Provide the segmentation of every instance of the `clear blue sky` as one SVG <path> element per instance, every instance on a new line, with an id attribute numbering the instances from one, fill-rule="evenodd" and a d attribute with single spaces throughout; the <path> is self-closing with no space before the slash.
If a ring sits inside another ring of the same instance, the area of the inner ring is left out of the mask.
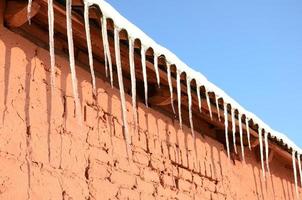
<path id="1" fill-rule="evenodd" d="M 106 0 L 112 5 L 124 16 L 141 29 L 160 44 L 168 48 L 190 66 L 204 74 L 207 78 L 225 91 L 247 109 L 253 112 L 274 129 L 284 133 L 302 148 L 302 26 L 302 0 L 252 0 L 248 1 L 236 0 L 213 0 L 209 1 L 197 0 L 186 1 L 180 0 L 154 0 L 150 1 L 134 0 L 129 1 L 113 0 Z"/>

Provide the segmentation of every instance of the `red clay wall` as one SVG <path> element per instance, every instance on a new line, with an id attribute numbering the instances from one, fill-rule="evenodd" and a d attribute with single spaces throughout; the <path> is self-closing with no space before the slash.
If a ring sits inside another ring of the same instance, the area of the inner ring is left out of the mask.
<path id="1" fill-rule="evenodd" d="M 285 167 L 283 161 L 275 158 L 270 165 L 272 174 L 265 182 L 261 177 L 261 172 L 259 163 L 253 153 L 246 151 L 247 156 L 245 164 L 237 160 L 235 164 L 229 163 L 223 145 L 210 138 L 197 137 L 197 161 L 194 156 L 192 137 L 187 127 L 182 131 L 178 129 L 178 123 L 155 111 L 146 108 L 143 104 L 139 104 L 139 132 L 135 134 L 131 131 L 133 146 L 133 159 L 129 163 L 126 158 L 126 148 L 122 132 L 121 109 L 118 90 L 110 87 L 108 83 L 97 79 L 98 96 L 97 105 L 92 99 L 90 79 L 90 74 L 81 68 L 77 68 L 80 95 L 83 111 L 86 115 L 83 127 L 79 126 L 74 115 L 74 107 L 68 63 L 65 58 L 57 57 L 57 77 L 55 93 L 51 96 L 49 84 L 49 55 L 47 51 L 38 47 L 20 36 L 4 29 L 0 31 L 0 155 L 0 199 L 127 199 L 264 199 L 294 199 L 293 173 L 290 166 Z M 131 123 L 131 100 L 128 95 L 127 100 L 129 125 Z"/>

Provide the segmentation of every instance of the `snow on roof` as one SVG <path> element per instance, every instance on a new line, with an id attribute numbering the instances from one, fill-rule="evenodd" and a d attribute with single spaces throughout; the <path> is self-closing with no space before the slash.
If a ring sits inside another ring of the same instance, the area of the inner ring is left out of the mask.
<path id="1" fill-rule="evenodd" d="M 146 49 L 150 47 L 152 48 L 155 56 L 164 55 L 168 63 L 175 64 L 177 68 L 178 72 L 182 72 L 186 73 L 187 77 L 192 80 L 193 79 L 195 80 L 198 87 L 204 86 L 207 92 L 214 92 L 218 98 L 222 98 L 225 104 L 230 104 L 232 108 L 238 110 L 239 113 L 246 116 L 249 120 L 253 120 L 254 124 L 256 124 L 261 128 L 265 130 L 265 132 L 269 132 L 271 137 L 286 144 L 288 149 L 296 151 L 300 154 L 302 154 L 302 149 L 300 148 L 291 140 L 284 134 L 274 130 L 257 116 L 251 112 L 242 107 L 239 103 L 232 98 L 221 89 L 211 82 L 202 74 L 198 72 L 191 68 L 178 58 L 174 53 L 158 44 L 140 29 L 134 25 L 125 18 L 108 3 L 103 0 L 85 0 L 90 5 L 95 4 L 99 6 L 103 15 L 107 18 L 112 19 L 116 28 L 120 30 L 125 29 L 128 33 L 129 37 L 140 40 L 142 46 Z"/>

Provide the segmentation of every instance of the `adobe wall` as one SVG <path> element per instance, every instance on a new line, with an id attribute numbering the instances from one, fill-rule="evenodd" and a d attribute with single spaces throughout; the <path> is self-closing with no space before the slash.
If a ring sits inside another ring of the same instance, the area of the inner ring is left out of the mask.
<path id="1" fill-rule="evenodd" d="M 197 160 L 195 156 L 192 138 L 189 129 L 185 127 L 182 132 L 179 128 L 178 123 L 155 111 L 147 108 L 142 104 L 138 105 L 139 127 L 138 133 L 133 133 L 131 106 L 131 97 L 127 96 L 128 118 L 131 129 L 133 148 L 133 160 L 127 161 L 126 147 L 123 139 L 121 109 L 118 89 L 112 89 L 108 83 L 97 78 L 98 98 L 96 104 L 92 98 L 90 79 L 90 74 L 81 68 L 77 67 L 77 74 L 82 107 L 85 122 L 80 127 L 74 115 L 74 107 L 68 61 L 61 57 L 56 57 L 57 69 L 56 86 L 55 93 L 51 95 L 50 87 L 49 54 L 46 50 L 40 48 L 20 36 L 13 33 L 3 28 L 0 32 L 0 161 L 0 199 L 85 199 L 89 200 L 98 199 L 260 199 L 282 199 L 293 200 L 295 193 L 291 166 L 285 166 L 283 161 L 275 157 L 271 164 L 271 175 L 265 182 L 261 177 L 261 167 L 254 154 L 246 150 L 246 163 L 239 161 L 231 164 L 228 160 L 223 145 L 210 138 L 197 136 Z"/>

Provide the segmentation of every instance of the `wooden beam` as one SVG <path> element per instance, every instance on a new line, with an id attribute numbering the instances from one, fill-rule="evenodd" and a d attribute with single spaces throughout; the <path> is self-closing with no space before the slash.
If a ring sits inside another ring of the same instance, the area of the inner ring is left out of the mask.
<path id="1" fill-rule="evenodd" d="M 19 27 L 26 23 L 28 20 L 27 4 L 26 2 L 14 1 L 9 1 L 8 0 L 5 14 L 5 18 L 6 24 L 9 28 L 14 28 Z M 35 16 L 38 12 L 40 8 L 40 5 L 34 1 L 32 2 L 31 13 L 31 18 Z"/>
<path id="2" fill-rule="evenodd" d="M 0 28 L 2 28 L 4 24 L 4 15 L 6 7 L 6 0 L 1 0 L 0 3 Z"/>

